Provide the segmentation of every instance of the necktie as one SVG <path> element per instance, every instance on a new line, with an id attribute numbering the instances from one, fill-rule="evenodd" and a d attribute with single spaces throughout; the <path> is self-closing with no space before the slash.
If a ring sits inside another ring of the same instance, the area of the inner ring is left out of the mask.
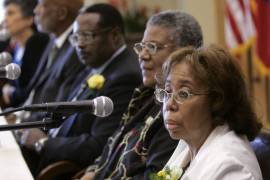
<path id="1" fill-rule="evenodd" d="M 77 92 L 73 94 L 72 99 L 71 97 L 71 101 L 77 101 L 83 93 L 88 86 L 87 80 L 93 75 L 93 73 L 91 70 L 90 73 L 88 69 L 85 74 L 84 72 L 84 78 L 86 75 L 86 77 L 81 83 L 80 88 L 78 88 Z"/>
<path id="2" fill-rule="evenodd" d="M 56 44 L 54 44 L 52 49 L 51 50 L 50 55 L 49 53 L 48 60 L 46 66 L 46 70 L 49 69 L 53 62 L 56 57 L 56 56 L 58 52 L 58 46 L 57 48 Z"/>
<path id="3" fill-rule="evenodd" d="M 82 94 L 87 86 L 86 82 L 83 82 L 80 87 L 80 88 L 73 97 L 71 101 L 75 101 L 78 100 L 78 99 Z"/>
<path id="4" fill-rule="evenodd" d="M 83 81 L 80 86 L 80 87 L 73 97 L 72 96 L 71 101 L 77 101 L 83 93 L 87 87 L 87 82 L 85 81 Z M 60 129 L 62 128 L 63 124 L 57 128 L 50 129 L 49 134 L 49 135 L 51 138 L 55 138 L 58 134 Z M 68 127 L 65 128 L 69 129 L 69 128 L 72 124 L 74 117 L 75 119 L 77 115 L 75 114 L 71 116 L 65 121 L 69 121 L 70 122 L 66 122 L 66 123 Z"/>

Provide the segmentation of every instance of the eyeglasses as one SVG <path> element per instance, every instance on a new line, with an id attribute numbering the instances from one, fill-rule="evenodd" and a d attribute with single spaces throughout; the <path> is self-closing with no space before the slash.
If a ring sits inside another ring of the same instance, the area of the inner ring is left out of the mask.
<path id="1" fill-rule="evenodd" d="M 94 41 L 95 37 L 96 36 L 103 33 L 108 31 L 111 30 L 111 27 L 110 27 L 97 31 L 89 31 L 74 33 L 73 34 L 69 36 L 69 40 L 72 46 L 78 46 L 78 43 L 81 42 L 88 44 L 90 44 Z"/>
<path id="2" fill-rule="evenodd" d="M 133 48 L 136 53 L 138 54 L 142 52 L 145 47 L 149 53 L 149 54 L 153 55 L 156 54 L 156 53 L 158 49 L 162 49 L 170 46 L 169 44 L 165 44 L 165 45 L 158 44 L 154 42 L 142 42 L 138 43 L 135 43 Z"/>
<path id="3" fill-rule="evenodd" d="M 172 97 L 177 103 L 182 104 L 186 101 L 190 99 L 192 96 L 197 95 L 207 95 L 207 93 L 191 93 L 189 90 L 185 89 L 180 89 L 179 91 L 171 93 L 168 92 L 164 89 L 163 89 L 157 88 L 154 93 L 157 101 L 161 103 L 168 101 L 168 99 Z"/>

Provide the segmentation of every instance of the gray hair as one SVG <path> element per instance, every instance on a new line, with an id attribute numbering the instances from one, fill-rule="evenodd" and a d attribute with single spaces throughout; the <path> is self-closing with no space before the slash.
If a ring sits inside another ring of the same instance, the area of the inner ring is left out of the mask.
<path id="1" fill-rule="evenodd" d="M 147 23 L 147 26 L 151 25 L 152 26 L 160 26 L 174 30 L 174 31 L 171 38 L 173 40 L 177 46 L 181 47 L 190 46 L 198 47 L 202 46 L 203 42 L 203 37 L 201 28 L 199 24 L 196 19 L 192 16 L 186 13 L 182 12 L 169 10 L 170 11 L 164 11 L 151 16 Z"/>

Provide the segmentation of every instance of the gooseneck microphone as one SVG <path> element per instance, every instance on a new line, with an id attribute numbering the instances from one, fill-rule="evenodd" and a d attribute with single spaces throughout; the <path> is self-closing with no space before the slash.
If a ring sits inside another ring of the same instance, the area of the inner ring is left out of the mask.
<path id="1" fill-rule="evenodd" d="M 16 79 L 20 76 L 21 72 L 21 70 L 19 66 L 20 65 L 18 65 L 14 63 L 11 63 L 5 66 L 1 67 L 0 68 L 0 78 L 6 78 L 11 80 L 15 80 Z"/>
<path id="2" fill-rule="evenodd" d="M 1 28 L 0 29 L 0 41 L 4 41 L 9 40 L 7 39 L 11 36 L 10 35 L 7 29 Z"/>
<path id="3" fill-rule="evenodd" d="M 104 117 L 108 116 L 112 113 L 113 109 L 113 103 L 111 99 L 107 97 L 103 96 L 101 96 L 91 100 L 87 100 L 68 102 L 55 102 L 39 104 L 28 105 L 18 108 L 11 109 L 3 112 L 4 113 L 0 113 L 0 115 L 5 115 L 14 112 L 23 110 L 26 111 L 30 111 L 35 112 L 33 111 L 48 112 L 52 112 L 66 114 L 71 114 L 77 112 L 90 112 L 94 115 L 100 117 Z"/>
<path id="4" fill-rule="evenodd" d="M 0 53 L 0 66 L 5 66 L 9 64 L 9 62 L 10 64 L 12 60 L 12 56 L 7 52 L 4 52 Z"/>

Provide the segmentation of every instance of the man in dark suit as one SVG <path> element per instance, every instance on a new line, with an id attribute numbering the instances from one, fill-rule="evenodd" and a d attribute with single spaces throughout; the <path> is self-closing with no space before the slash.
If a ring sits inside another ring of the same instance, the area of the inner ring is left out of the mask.
<path id="1" fill-rule="evenodd" d="M 35 73 L 28 86 L 26 91 L 31 91 L 30 95 L 24 104 L 44 103 L 44 102 L 56 101 L 61 94 L 61 100 L 66 100 L 68 96 L 72 83 L 80 72 L 85 68 L 78 58 L 74 47 L 72 47 L 68 39 L 69 36 L 72 32 L 72 25 L 77 16 L 79 10 L 83 5 L 83 0 L 40 0 L 37 5 L 34 11 L 38 29 L 43 32 L 48 33 L 51 35 L 50 41 L 45 49 Z M 42 137 L 46 137 L 46 134 L 38 129 L 31 129 L 22 131 L 22 136 L 19 137 L 19 141 L 22 146 L 22 150 L 26 160 L 30 159 L 31 162 L 33 158 L 33 153 L 28 151 L 29 148 L 24 148 L 24 146 L 28 146 L 25 140 L 34 142 Z M 25 116 L 21 117 L 22 121 L 41 121 L 45 114 L 36 112 L 35 113 L 31 113 L 29 117 Z M 37 166 L 31 163 L 33 167 Z"/>
<path id="2" fill-rule="evenodd" d="M 30 104 L 54 101 L 57 100 L 58 95 L 61 94 L 62 100 L 66 100 L 71 86 L 78 73 L 82 71 L 85 67 L 79 61 L 74 48 L 70 44 L 68 37 L 72 31 L 72 24 L 76 17 L 79 10 L 83 4 L 83 0 L 75 0 L 71 2 L 68 0 L 43 0 L 38 2 L 38 4 L 35 9 L 35 17 L 37 24 L 39 30 L 50 34 L 51 38 L 42 56 L 36 71 L 27 88 L 27 91 L 32 91 L 25 104 Z M 41 120 L 45 115 L 38 113 L 31 113 L 30 117 L 26 118 L 23 118 L 23 121 L 34 121 Z"/>
<path id="3" fill-rule="evenodd" d="M 41 60 L 40 67 L 38 67 L 37 72 L 33 78 L 32 83 L 29 87 L 29 89 L 34 89 L 35 93 L 33 99 L 31 103 L 36 103 L 54 101 L 59 93 L 64 94 L 63 99 L 67 98 L 71 83 L 63 83 L 67 81 L 72 82 L 76 76 L 84 67 L 79 61 L 74 48 L 69 44 L 68 37 L 72 31 L 72 24 L 74 21 L 80 8 L 81 8 L 83 4 L 83 0 L 75 0 L 71 1 L 67 0 L 41 0 L 38 4 L 35 9 L 35 19 L 36 19 L 38 28 L 42 31 L 51 34 L 51 40 L 45 51 Z M 60 87 L 64 84 L 65 86 L 64 91 L 59 92 Z"/>
<path id="4" fill-rule="evenodd" d="M 110 116 L 104 118 L 92 116 L 90 112 L 82 113 L 76 113 L 68 117 L 60 127 L 51 131 L 46 139 L 42 138 L 35 143 L 36 150 L 41 152 L 41 161 L 40 166 L 41 168 L 53 162 L 61 160 L 69 160 L 82 165 L 86 165 L 93 162 L 93 160 L 101 154 L 103 147 L 107 141 L 107 139 L 119 125 L 119 121 L 130 100 L 134 88 L 141 83 L 141 74 L 138 62 L 134 53 L 128 50 L 124 38 L 124 27 L 122 18 L 119 12 L 113 7 L 107 4 L 96 4 L 82 10 L 76 19 L 73 30 L 74 32 L 70 38 L 71 43 L 75 46 L 80 59 L 88 68 L 80 74 L 74 84 L 78 86 L 71 93 L 69 100 L 79 100 L 92 99 L 99 96 L 108 96 L 114 102 L 114 110 Z M 94 84 L 97 79 L 101 79 L 100 84 Z"/>

